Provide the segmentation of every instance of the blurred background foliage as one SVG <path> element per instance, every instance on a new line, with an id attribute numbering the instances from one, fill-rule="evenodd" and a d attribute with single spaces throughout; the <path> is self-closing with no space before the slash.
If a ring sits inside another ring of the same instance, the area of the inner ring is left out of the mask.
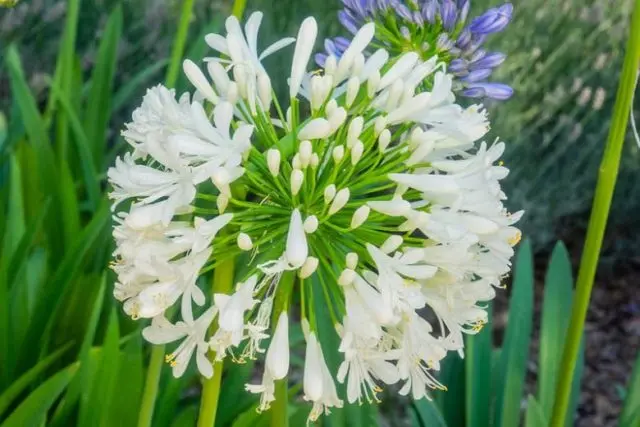
<path id="1" fill-rule="evenodd" d="M 182 2 L 175 0 L 21 0 L 13 9 L 0 9 L 0 426 L 79 425 L 137 425 L 149 350 L 140 339 L 140 326 L 121 316 L 111 297 L 113 277 L 106 268 L 111 254 L 110 217 L 104 186 L 105 170 L 123 145 L 118 132 L 148 87 L 164 80 Z M 563 238 L 573 246 L 581 246 L 622 62 L 632 0 L 515 0 L 516 15 L 508 30 L 490 41 L 493 47 L 510 55 L 495 79 L 512 84 L 517 94 L 507 103 L 489 105 L 493 127 L 492 135 L 508 142 L 506 162 L 513 174 L 505 181 L 512 208 L 527 210 L 522 226 L 529 241 L 524 247 L 513 295 L 522 309 L 510 324 L 528 333 L 504 332 L 506 352 L 496 348 L 503 340 L 492 342 L 491 325 L 471 343 L 467 360 L 449 358 L 442 374 L 452 390 L 433 404 L 423 401 L 408 409 L 392 400 L 379 407 L 383 425 L 507 426 L 519 417 L 522 398 L 530 392 L 526 421 L 529 427 L 548 416 L 550 384 L 540 379 L 537 387 L 524 389 L 525 363 L 532 329 L 533 271 L 531 252 L 550 254 L 556 239 Z M 639 147 L 628 137 L 610 223 L 605 259 L 626 262 L 640 250 Z M 265 11 L 265 40 L 294 34 L 302 18 L 311 14 L 319 20 L 321 36 L 341 33 L 336 16 L 340 0 L 248 0 L 247 11 Z M 190 375 L 176 382 L 164 368 L 153 426 L 193 426 L 200 394 L 197 376 Z M 234 366 L 226 373 L 218 418 L 220 425 L 257 426 L 256 399 L 243 392 L 243 385 L 251 375 L 251 366 Z M 567 303 L 550 308 L 540 328 L 554 348 L 540 349 L 540 365 L 547 365 L 547 378 L 557 375 L 542 358 L 558 359 L 561 330 L 548 327 L 550 319 L 569 312 L 571 280 L 569 254 L 560 246 L 554 252 L 557 279 L 548 281 L 545 291 Z M 195 0 L 186 56 L 197 60 L 206 55 L 202 35 L 220 29 L 232 6 L 229 0 Z M 378 417 L 378 408 L 366 406 L 336 411 L 325 425 L 368 425 Z M 289 74 L 287 54 L 265 61 L 272 73 Z M 293 404 L 291 426 L 303 425 L 309 408 L 297 400 Z M 491 383 L 493 392 L 478 400 L 481 379 Z M 495 0 L 472 0 L 477 11 L 497 4 Z M 630 403 L 624 413 L 632 424 L 638 409 Z M 635 369 L 634 384 L 640 384 L 640 369 Z M 176 83 L 179 90 L 188 88 L 183 78 Z M 291 359 L 301 368 L 300 356 Z"/>

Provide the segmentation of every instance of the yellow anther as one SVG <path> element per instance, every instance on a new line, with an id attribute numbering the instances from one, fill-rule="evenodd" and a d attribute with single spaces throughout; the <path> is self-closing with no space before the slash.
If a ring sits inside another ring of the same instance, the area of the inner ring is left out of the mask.
<path id="1" fill-rule="evenodd" d="M 177 362 L 174 360 L 173 360 L 169 363 L 171 367 L 173 367 L 177 366 Z"/>
<path id="2" fill-rule="evenodd" d="M 165 355 L 165 361 L 166 363 L 170 363 L 171 361 L 175 359 L 175 355 L 173 353 Z"/>
<path id="3" fill-rule="evenodd" d="M 522 234 L 519 230 L 513 237 L 508 240 L 508 243 L 512 246 L 513 246 L 517 245 L 520 241 L 522 237 Z"/>

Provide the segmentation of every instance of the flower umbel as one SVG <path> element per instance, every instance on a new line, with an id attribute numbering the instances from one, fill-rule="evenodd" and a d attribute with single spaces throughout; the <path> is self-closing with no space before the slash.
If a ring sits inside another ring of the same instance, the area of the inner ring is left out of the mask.
<path id="1" fill-rule="evenodd" d="M 185 73 L 197 90 L 176 100 L 174 92 L 161 86 L 151 88 L 123 134 L 133 148 L 109 171 L 114 207 L 127 206 L 115 216 L 114 236 L 117 244 L 113 268 L 119 276 L 114 294 L 133 318 L 153 318 L 143 337 L 154 344 L 185 340 L 168 358 L 177 377 L 183 374 L 194 352 L 199 372 L 211 377 L 213 369 L 206 350 L 215 350 L 217 362 L 227 357 L 239 363 L 266 353 L 262 383 L 247 385 L 247 391 L 261 394 L 260 410 L 267 410 L 275 398 L 275 381 L 284 379 L 289 371 L 289 323 L 301 317 L 307 343 L 304 377 L 304 398 L 313 404 L 310 421 L 342 404 L 334 381 L 346 382 L 346 401 L 376 400 L 382 385 L 403 381 L 402 393 L 421 398 L 434 388 L 444 388 L 432 375 L 448 351 L 463 351 L 462 334 L 475 334 L 487 318 L 481 302 L 489 300 L 507 272 L 520 232 L 513 226 L 522 213 L 511 215 L 504 209 L 500 182 L 509 172 L 499 161 L 505 144 L 478 142 L 489 130 L 487 115 L 480 104 L 464 108 L 455 103 L 453 80 L 439 56 L 425 58 L 412 51 L 393 58 L 382 48 L 366 58 L 376 27 L 365 23 L 339 57 L 331 55 L 320 70 L 308 70 L 318 26 L 311 17 L 304 21 L 299 32 L 290 77 L 290 106 L 285 110 L 271 93 L 271 83 L 261 59 L 292 42 L 286 38 L 257 56 L 257 37 L 261 14 L 253 14 L 243 32 L 236 18 L 227 19 L 227 35 L 208 35 L 207 43 L 230 59 L 206 58 L 206 73 L 192 61 L 185 62 Z M 317 303 L 326 305 L 345 359 L 338 372 L 329 372 L 318 335 Z M 237 268 L 240 281 L 230 295 L 218 293 L 208 300 L 197 279 L 235 257 L 243 260 Z M 179 320 L 172 324 L 166 311 L 179 301 Z M 422 315 L 430 310 L 438 322 L 432 326 Z M 311 295 L 324 295 L 324 301 L 314 300 Z M 215 320 L 216 331 L 207 332 Z"/>
<path id="2" fill-rule="evenodd" d="M 510 86 L 500 83 L 488 82 L 487 79 L 495 68 L 504 62 L 506 56 L 500 52 L 489 52 L 482 48 L 487 36 L 502 31 L 511 21 L 513 6 L 509 3 L 488 10 L 478 17 L 468 19 L 470 0 L 341 0 L 345 8 L 338 13 L 339 20 L 348 31 L 355 35 L 361 26 L 368 22 L 375 22 L 376 34 L 374 45 L 384 47 L 394 56 L 407 52 L 416 52 L 423 61 L 437 56 L 439 62 L 446 64 L 450 73 L 455 77 L 453 90 L 471 98 L 490 98 L 500 100 L 508 99 L 514 93 Z M 350 44 L 349 38 L 341 37 L 325 40 L 325 53 L 316 54 L 316 61 L 323 66 L 330 55 L 339 59 Z"/>

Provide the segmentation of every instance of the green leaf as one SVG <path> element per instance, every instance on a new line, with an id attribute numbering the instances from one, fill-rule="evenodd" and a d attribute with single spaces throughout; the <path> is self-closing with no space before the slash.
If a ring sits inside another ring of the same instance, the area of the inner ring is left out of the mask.
<path id="1" fill-rule="evenodd" d="M 91 143 L 88 135 L 84 130 L 83 126 L 70 101 L 66 95 L 56 83 L 52 80 L 51 85 L 51 90 L 56 96 L 60 105 L 67 116 L 68 121 L 74 134 L 73 142 L 75 142 L 78 155 L 81 161 L 81 167 L 83 172 L 85 185 L 90 204 L 93 210 L 97 208 L 100 198 L 100 184 L 91 151 Z"/>
<path id="2" fill-rule="evenodd" d="M 137 424 L 140 408 L 144 378 L 143 354 L 142 339 L 140 334 L 136 332 L 134 337 L 129 341 L 120 355 L 120 365 L 117 380 L 116 392 L 113 394 L 111 407 L 106 424 L 108 426 L 122 425 L 125 426 L 133 426 Z"/>
<path id="3" fill-rule="evenodd" d="M 118 43 L 121 36 L 123 23 L 122 6 L 118 4 L 108 19 L 101 41 L 95 66 L 92 74 L 90 91 L 87 101 L 87 109 L 84 122 L 87 136 L 93 150 L 93 164 L 95 168 L 101 169 L 106 149 L 106 143 L 107 139 L 106 132 L 111 112 L 111 103 L 113 92 L 113 82 L 116 68 Z"/>
<path id="4" fill-rule="evenodd" d="M 514 281 L 509 310 L 508 322 L 498 375 L 498 382 L 496 386 L 495 425 L 507 427 L 515 426 L 520 424 L 520 409 L 523 392 L 532 331 L 533 303 L 533 262 L 530 242 L 526 240 L 521 245 L 516 260 Z"/>
<path id="5" fill-rule="evenodd" d="M 491 323 L 492 311 L 492 305 L 488 303 L 488 322 L 478 334 L 474 335 L 470 335 L 466 337 L 465 355 L 465 367 L 466 389 L 465 409 L 466 423 L 466 427 L 484 427 L 489 426 L 491 398 L 491 394 L 487 392 L 488 386 L 491 382 L 492 331 Z"/>
<path id="6" fill-rule="evenodd" d="M 255 364 L 252 360 L 245 364 L 225 363 L 224 369 L 225 375 L 221 385 L 220 399 L 216 416 L 216 424 L 223 425 L 227 425 L 243 411 L 255 404 L 258 398 L 257 396 L 246 392 L 244 385 L 250 381 Z"/>
<path id="7" fill-rule="evenodd" d="M 46 419 L 46 415 L 53 403 L 55 402 L 66 387 L 77 370 L 77 365 L 73 365 L 62 370 L 46 380 L 20 404 L 2 424 L 1 427 L 21 427 L 39 425 L 42 421 Z"/>
<path id="8" fill-rule="evenodd" d="M 3 238 L 2 252 L 3 258 L 13 256 L 19 245 L 26 230 L 25 217 L 25 209 L 23 197 L 23 190 L 21 166 L 14 154 L 10 156 L 9 170 L 10 174 L 9 179 L 8 210 L 6 220 L 6 229 Z"/>
<path id="9" fill-rule="evenodd" d="M 91 381 L 86 384 L 91 390 L 88 400 L 82 399 L 80 406 L 79 425 L 94 426 L 108 426 L 111 404 L 116 388 L 120 363 L 119 340 L 119 329 L 117 316 L 114 308 L 112 308 L 109 319 L 108 326 L 97 371 L 95 376 Z"/>
<path id="10" fill-rule="evenodd" d="M 548 423 L 545 416 L 541 406 L 532 395 L 528 395 L 528 400 L 525 418 L 525 427 L 547 427 Z"/>
<path id="11" fill-rule="evenodd" d="M 456 353 L 450 353 L 441 364 L 441 369 L 439 377 L 440 382 L 447 387 L 446 391 L 437 390 L 432 393 L 445 420 L 448 427 L 465 427 L 465 411 L 461 410 L 461 404 L 465 399 L 465 392 L 466 388 L 465 379 L 465 364 L 466 356 L 464 360 Z M 490 323 L 484 327 L 486 328 L 490 327 Z"/>
<path id="12" fill-rule="evenodd" d="M 538 401 L 543 413 L 546 417 L 550 417 L 552 411 L 560 365 L 569 318 L 567 314 L 571 312 L 573 280 L 569 255 L 564 245 L 560 241 L 554 249 L 545 279 L 544 295 L 542 311 L 540 338 L 538 382 Z"/>
<path id="13" fill-rule="evenodd" d="M 421 427 L 447 427 L 443 417 L 436 405 L 434 401 L 430 401 L 425 398 L 418 401 L 412 401 L 412 405 L 418 416 L 418 418 Z"/>
<path id="14" fill-rule="evenodd" d="M 12 402 L 25 390 L 34 382 L 50 367 L 56 362 L 71 348 L 71 344 L 68 344 L 52 353 L 12 383 L 0 396 L 0 418 Z"/>
<path id="15" fill-rule="evenodd" d="M 190 405 L 181 411 L 171 424 L 171 427 L 192 427 L 196 425 L 198 414 L 199 409 L 197 405 Z"/>
<path id="16" fill-rule="evenodd" d="M 66 242 L 73 242 L 75 238 L 79 233 L 81 227 L 79 214 L 78 201 L 72 174 L 67 164 L 66 160 L 62 160 L 60 167 L 60 207 L 63 213 L 62 221 L 64 232 Z"/>
<path id="17" fill-rule="evenodd" d="M 639 352 L 635 362 L 632 374 L 627 387 L 627 392 L 620 418 L 620 427 L 637 427 L 640 423 L 640 352 Z"/>
<path id="18" fill-rule="evenodd" d="M 127 80 L 117 91 L 114 95 L 112 102 L 112 112 L 116 112 L 125 107 L 133 103 L 132 98 L 137 95 L 138 91 L 143 87 L 147 86 L 154 76 L 167 66 L 169 60 L 166 58 L 153 63 L 143 69 L 130 79 Z"/>
<path id="19" fill-rule="evenodd" d="M 53 419 L 53 425 L 65 425 L 67 422 L 67 418 L 80 397 L 81 394 L 88 381 L 90 373 L 90 351 L 93 343 L 101 312 L 104 296 L 106 284 L 106 276 L 103 275 L 100 285 L 99 291 L 93 305 L 92 311 L 83 340 L 78 357 L 80 364 L 79 371 L 70 385 L 64 400 L 58 408 Z M 85 398 L 88 398 L 88 391 L 85 391 Z"/>

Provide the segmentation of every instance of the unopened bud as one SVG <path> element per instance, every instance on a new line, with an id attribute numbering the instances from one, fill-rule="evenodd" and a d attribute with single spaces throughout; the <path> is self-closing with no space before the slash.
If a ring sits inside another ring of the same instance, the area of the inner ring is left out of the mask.
<path id="1" fill-rule="evenodd" d="M 353 252 L 347 254 L 346 259 L 346 264 L 347 268 L 351 270 L 355 270 L 357 266 L 358 262 L 359 259 L 357 254 Z"/>
<path id="2" fill-rule="evenodd" d="M 259 74 L 258 81 L 258 93 L 259 97 L 262 107 L 265 112 L 269 111 L 271 105 L 272 99 L 272 89 L 270 80 L 267 74 L 263 72 Z"/>
<path id="3" fill-rule="evenodd" d="M 336 164 L 341 162 L 344 157 L 345 153 L 345 149 L 343 145 L 338 145 L 333 149 L 332 156 Z"/>
<path id="4" fill-rule="evenodd" d="M 312 153 L 313 155 L 312 149 L 312 145 L 310 141 L 306 140 L 300 143 L 299 152 L 301 164 L 302 164 L 303 168 L 307 166 L 308 166 L 309 163 L 311 159 Z"/>
<path id="5" fill-rule="evenodd" d="M 386 116 L 379 116 L 375 119 L 374 126 L 375 136 L 377 136 L 381 134 L 386 127 L 388 123 Z"/>
<path id="6" fill-rule="evenodd" d="M 294 196 L 298 194 L 301 188 L 304 178 L 304 173 L 299 169 L 294 169 L 291 174 L 291 189 L 292 193 Z"/>
<path id="7" fill-rule="evenodd" d="M 313 274 L 317 270 L 319 263 L 318 258 L 312 257 L 308 257 L 302 266 L 299 271 L 299 277 L 303 279 L 307 278 Z"/>
<path id="8" fill-rule="evenodd" d="M 348 188 L 345 188 L 338 191 L 330 207 L 329 211 L 329 215 L 333 215 L 342 209 L 347 203 L 350 197 L 350 192 Z"/>
<path id="9" fill-rule="evenodd" d="M 302 161 L 301 161 L 299 153 L 296 153 L 292 159 L 292 168 L 295 169 L 303 169 Z"/>
<path id="10" fill-rule="evenodd" d="M 347 84 L 346 100 L 345 100 L 347 108 L 351 107 L 357 96 L 359 92 L 360 86 L 360 81 L 356 76 L 350 78 Z"/>
<path id="11" fill-rule="evenodd" d="M 380 248 L 380 249 L 383 253 L 388 254 L 397 250 L 403 242 L 403 238 L 401 236 L 397 235 L 392 235 L 386 240 Z"/>
<path id="12" fill-rule="evenodd" d="M 324 191 L 324 197 L 325 205 L 329 203 L 333 200 L 336 195 L 336 187 L 334 184 L 330 184 L 332 185 L 327 186 Z"/>
<path id="13" fill-rule="evenodd" d="M 221 214 L 223 214 L 227 207 L 229 202 L 229 196 L 226 195 L 221 193 L 222 194 L 219 194 L 216 200 L 216 204 L 219 212 Z"/>
<path id="14" fill-rule="evenodd" d="M 370 213 L 370 209 L 367 205 L 363 205 L 354 212 L 351 222 L 351 229 L 355 229 L 359 227 L 367 220 Z"/>
<path id="15" fill-rule="evenodd" d="M 362 157 L 364 150 L 364 145 L 359 139 L 353 146 L 351 150 L 351 162 L 354 167 L 359 161 Z"/>
<path id="16" fill-rule="evenodd" d="M 359 116 L 352 120 L 349 126 L 347 134 L 347 148 L 351 148 L 359 138 L 363 130 L 364 125 L 364 121 L 363 117 Z"/>
<path id="17" fill-rule="evenodd" d="M 329 116 L 329 120 L 331 131 L 331 133 L 335 132 L 339 127 L 343 125 L 347 117 L 347 112 L 343 107 L 339 107 Z"/>
<path id="18" fill-rule="evenodd" d="M 267 151 L 267 162 L 268 168 L 272 176 L 274 177 L 278 176 L 280 167 L 281 155 L 280 151 L 276 149 L 272 148 Z"/>
<path id="19" fill-rule="evenodd" d="M 335 56 L 331 55 L 329 55 L 326 60 L 325 65 L 325 72 L 327 75 L 331 75 L 335 74 L 337 67 L 337 60 Z"/>
<path id="20" fill-rule="evenodd" d="M 373 98 L 376 93 L 378 90 L 380 84 L 381 78 L 380 72 L 376 69 L 371 75 L 368 80 L 367 85 L 367 93 L 369 98 Z"/>
<path id="21" fill-rule="evenodd" d="M 237 244 L 239 248 L 243 251 L 248 251 L 252 249 L 253 247 L 252 238 L 251 240 L 250 236 L 245 233 L 240 233 L 237 238 Z"/>
<path id="22" fill-rule="evenodd" d="M 317 229 L 319 224 L 317 217 L 314 215 L 310 215 L 312 216 L 307 217 L 303 224 L 303 226 L 305 233 L 310 234 L 314 233 Z"/>
<path id="23" fill-rule="evenodd" d="M 380 135 L 378 139 L 378 146 L 380 153 L 384 153 L 388 147 L 391 141 L 391 134 L 389 130 L 390 129 L 384 129 Z"/>
<path id="24" fill-rule="evenodd" d="M 313 153 L 311 157 L 310 163 L 311 168 L 316 169 L 319 165 L 320 161 L 319 157 L 317 153 Z"/>
<path id="25" fill-rule="evenodd" d="M 338 279 L 338 284 L 341 286 L 347 286 L 353 283 L 356 274 L 354 270 L 350 269 L 347 269 L 343 270 Z"/>

